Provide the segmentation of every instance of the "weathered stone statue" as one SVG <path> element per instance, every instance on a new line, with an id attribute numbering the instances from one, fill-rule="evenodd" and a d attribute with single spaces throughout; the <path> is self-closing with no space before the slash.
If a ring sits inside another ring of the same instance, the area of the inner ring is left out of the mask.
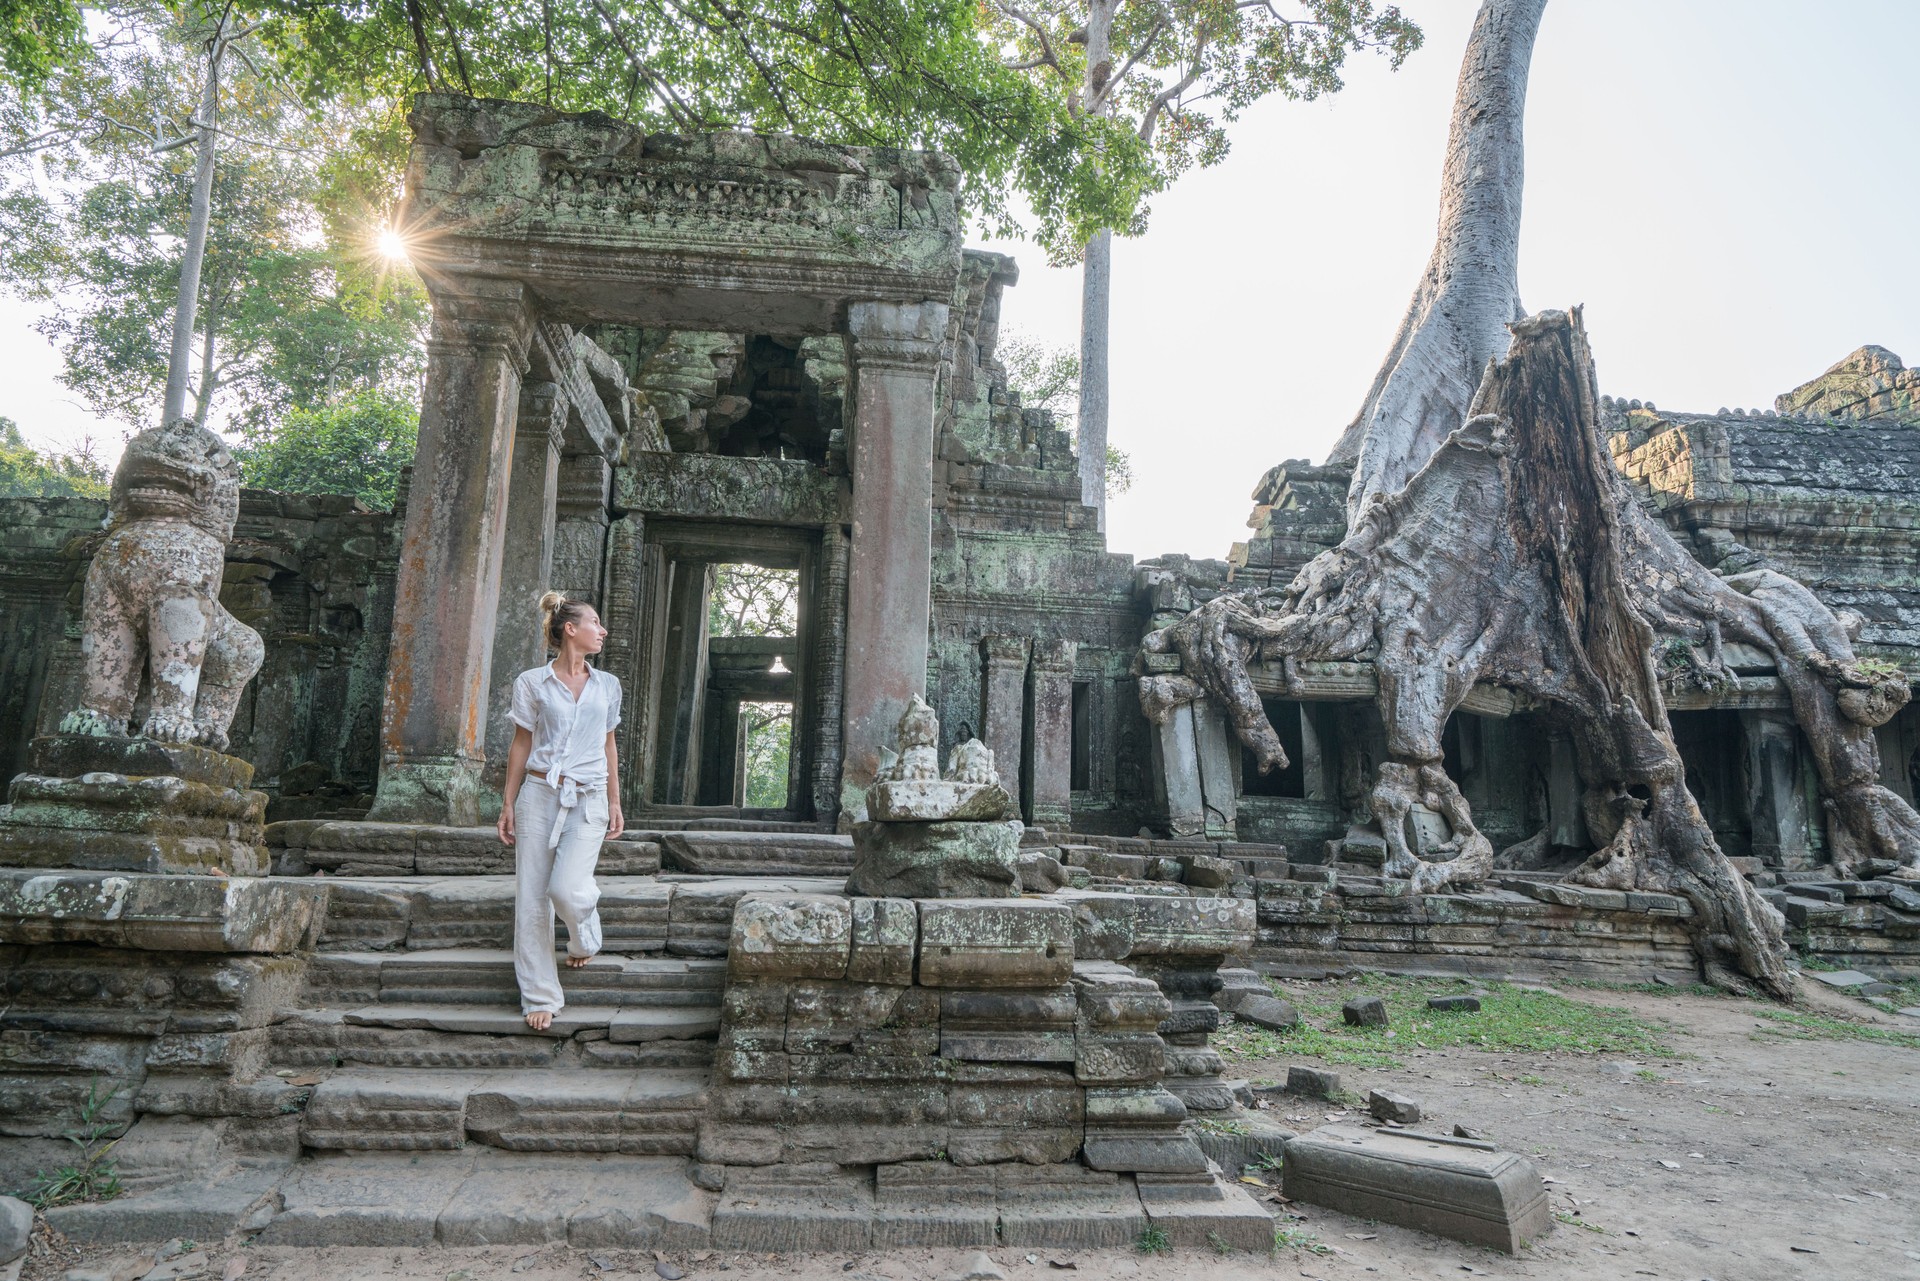
<path id="1" fill-rule="evenodd" d="M 150 706 L 140 736 L 163 743 L 195 743 L 223 752 L 242 690 L 264 662 L 262 638 L 226 610 L 219 600 L 226 547 L 238 514 L 239 467 L 219 437 L 184 418 L 134 436 L 113 479 L 108 536 L 94 557 L 85 582 L 81 644 L 86 672 L 82 705 L 62 720 L 62 733 L 115 737 L 126 735 L 144 675 L 149 677 Z"/>
<path id="2" fill-rule="evenodd" d="M 876 897 L 940 898 L 1013 897 L 1021 892 L 1018 864 L 1021 826 L 1010 820 L 1014 802 L 1000 784 L 991 750 L 974 738 L 955 747 L 944 779 L 938 770 L 939 723 L 930 705 L 915 695 L 898 724 L 896 753 L 882 750 L 880 777 L 867 794 L 868 821 L 854 824 L 856 862 L 847 892 Z"/>
<path id="3" fill-rule="evenodd" d="M 263 640 L 219 603 L 226 548 L 238 514 L 239 468 L 219 437 L 182 418 L 132 439 L 113 480 L 108 535 L 96 552 L 85 582 L 82 625 L 84 684 L 81 706 L 63 719 L 59 734 L 34 740 L 29 771 L 14 778 L 0 816 L 0 865 L 160 873 L 251 875 L 264 872 L 264 794 L 251 790 L 252 765 L 224 753 L 240 694 L 264 662 Z M 127 734 L 143 686 L 150 708 L 136 738 Z"/>

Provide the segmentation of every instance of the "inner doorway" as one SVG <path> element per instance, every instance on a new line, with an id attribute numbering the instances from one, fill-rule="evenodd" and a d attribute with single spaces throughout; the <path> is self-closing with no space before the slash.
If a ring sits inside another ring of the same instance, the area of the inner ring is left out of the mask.
<path id="1" fill-rule="evenodd" d="M 655 813 L 788 820 L 808 818 L 806 760 L 814 729 L 809 698 L 813 579 L 818 539 L 811 531 L 688 522 L 649 529 L 649 570 L 658 611 L 650 668 L 643 807 Z"/>

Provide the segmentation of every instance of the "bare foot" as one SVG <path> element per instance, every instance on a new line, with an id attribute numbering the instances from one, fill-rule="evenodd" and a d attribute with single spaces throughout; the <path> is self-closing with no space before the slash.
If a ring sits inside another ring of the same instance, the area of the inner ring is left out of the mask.
<path id="1" fill-rule="evenodd" d="M 553 1013 L 546 1011 L 533 1011 L 525 1015 L 525 1020 L 529 1028 L 538 1031 L 545 1031 L 552 1025 Z"/>
<path id="2" fill-rule="evenodd" d="M 591 956 L 585 957 L 575 957 L 570 954 L 565 958 L 566 964 L 569 968 L 584 968 L 592 958 Z"/>

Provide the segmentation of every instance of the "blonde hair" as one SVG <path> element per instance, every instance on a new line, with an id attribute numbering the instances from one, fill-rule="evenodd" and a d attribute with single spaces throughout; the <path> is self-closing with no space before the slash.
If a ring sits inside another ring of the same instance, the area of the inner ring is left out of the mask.
<path id="1" fill-rule="evenodd" d="M 548 651 L 558 652 L 564 643 L 566 624 L 582 622 L 589 607 L 586 602 L 569 599 L 563 592 L 550 590 L 543 594 L 538 603 L 541 620 L 540 634 Z"/>

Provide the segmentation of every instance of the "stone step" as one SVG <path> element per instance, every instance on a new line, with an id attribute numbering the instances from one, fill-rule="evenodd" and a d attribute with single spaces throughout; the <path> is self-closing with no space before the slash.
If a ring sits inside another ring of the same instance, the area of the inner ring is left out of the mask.
<path id="1" fill-rule="evenodd" d="M 641 1068 L 707 1070 L 714 1062 L 717 1013 L 713 1008 L 622 1009 L 570 1007 L 547 1033 L 532 1032 L 511 1005 L 493 1009 L 470 1006 L 396 1006 L 305 1010 L 288 1013 L 271 1029 L 271 1060 L 280 1069 L 323 1069 L 337 1066 L 401 1069 L 504 1069 Z M 498 1031 L 445 1030 L 452 1027 L 494 1028 Z"/>
<path id="2" fill-rule="evenodd" d="M 301 1141 L 307 1148 L 336 1151 L 415 1151 L 460 1149 L 470 1142 L 513 1151 L 617 1152 L 629 1155 L 690 1155 L 694 1150 L 699 1120 L 705 1109 L 706 1072 L 656 1069 L 584 1071 L 527 1070 L 457 1071 L 350 1069 L 336 1072 L 314 1088 L 301 1123 Z"/>
<path id="3" fill-rule="evenodd" d="M 323 952 L 401 948 L 412 950 L 511 946 L 515 884 L 507 874 L 506 875 L 329 877 L 331 900 L 319 946 Z M 723 957 L 734 906 L 744 894 L 838 892 L 846 878 L 842 872 L 823 877 L 712 876 L 672 873 L 660 876 L 599 876 L 600 910 L 606 951 L 625 953 L 665 953 L 678 956 Z"/>
<path id="4" fill-rule="evenodd" d="M 310 963 L 302 1007 L 357 1007 L 376 1004 L 493 1005 L 515 1011 L 519 1004 L 511 951 L 504 948 L 452 948 L 418 952 L 338 952 L 317 954 Z M 560 965 L 559 977 L 570 1004 L 618 1007 L 662 1007 L 717 1006 L 727 963 L 719 959 L 635 956 L 603 952 L 578 969 Z"/>

